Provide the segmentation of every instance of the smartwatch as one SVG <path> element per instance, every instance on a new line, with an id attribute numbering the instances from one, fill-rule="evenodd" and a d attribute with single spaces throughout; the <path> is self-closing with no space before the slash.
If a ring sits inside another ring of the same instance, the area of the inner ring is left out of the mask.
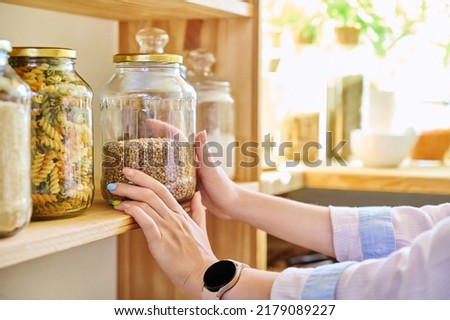
<path id="1" fill-rule="evenodd" d="M 220 300 L 222 295 L 229 290 L 236 284 L 239 279 L 241 272 L 244 267 L 248 267 L 248 265 L 229 259 L 220 260 L 211 265 L 205 272 L 203 278 L 204 286 L 202 292 L 202 300 Z"/>

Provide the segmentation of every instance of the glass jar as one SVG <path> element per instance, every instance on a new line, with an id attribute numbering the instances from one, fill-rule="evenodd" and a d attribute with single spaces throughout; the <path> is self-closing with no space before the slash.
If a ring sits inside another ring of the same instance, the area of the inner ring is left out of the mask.
<path id="1" fill-rule="evenodd" d="M 31 217 L 32 209 L 30 177 L 31 173 L 30 146 L 30 92 L 28 87 L 13 70 L 8 63 L 8 54 L 11 50 L 11 43 L 6 40 L 0 40 L 0 136 L 0 239 L 13 235 L 28 224 Z"/>
<path id="2" fill-rule="evenodd" d="M 14 69 L 26 82 L 32 90 L 31 105 L 31 146 L 32 172 L 31 176 L 32 186 L 33 211 L 32 220 L 42 220 L 75 216 L 91 205 L 94 196 L 93 161 L 92 91 L 88 84 L 79 76 L 75 69 L 76 52 L 72 49 L 44 47 L 15 47 L 11 53 L 10 62 Z"/>
<path id="3" fill-rule="evenodd" d="M 330 50 L 330 55 L 328 59 L 329 67 L 328 66 L 329 78 L 327 85 L 327 132 L 326 147 L 327 159 L 332 160 L 336 155 L 345 160 L 350 158 L 351 152 L 349 143 L 352 130 L 361 128 L 361 111 L 364 95 L 364 72 L 367 55 L 364 48 L 359 43 L 360 29 L 356 27 L 349 27 L 343 26 L 335 28 L 336 43 Z"/>
<path id="4" fill-rule="evenodd" d="M 162 29 L 153 27 L 148 27 L 140 29 L 136 34 L 135 38 L 140 48 L 140 53 L 156 54 L 160 54 L 164 53 L 164 48 L 169 41 L 169 37 L 166 31 Z"/>
<path id="5" fill-rule="evenodd" d="M 154 27 L 144 27 L 136 32 L 135 39 L 139 46 L 139 53 L 156 54 L 161 54 L 165 53 L 165 47 L 169 41 L 169 36 L 167 32 L 163 29 L 158 28 Z M 187 68 L 184 64 L 180 64 L 180 73 L 183 78 L 186 79 Z"/>
<path id="6" fill-rule="evenodd" d="M 190 200 L 196 190 L 196 167 L 194 161 L 195 114 L 196 96 L 195 90 L 180 75 L 181 56 L 170 54 L 152 54 L 136 53 L 114 55 L 115 73 L 107 82 L 102 90 L 100 97 L 102 136 L 102 166 L 101 191 L 105 201 L 114 205 L 124 199 L 111 194 L 106 188 L 109 183 L 128 182 L 121 171 L 125 167 L 137 169 L 151 176 L 166 186 L 177 201 L 182 202 Z"/>
<path id="7" fill-rule="evenodd" d="M 233 142 L 236 142 L 235 125 L 235 102 L 230 92 L 230 83 L 216 77 L 211 68 L 215 61 L 214 54 L 203 49 L 197 49 L 189 53 L 189 62 L 192 67 L 188 74 L 188 80 L 195 88 L 197 95 L 197 111 L 196 115 L 197 127 L 197 132 L 205 130 L 207 134 L 208 140 L 216 161 L 225 172 L 229 178 L 233 179 L 236 173 L 235 160 L 235 150 Z"/>
<path id="8" fill-rule="evenodd" d="M 300 43 L 284 55 L 279 64 L 278 75 L 283 83 L 283 90 L 279 102 L 282 112 L 278 112 L 280 138 L 283 145 L 279 150 L 279 167 L 294 167 L 301 163 L 311 167 L 319 164 L 319 153 L 322 149 L 323 141 L 322 132 L 324 132 L 325 120 L 324 114 L 326 102 L 326 84 L 327 78 L 325 72 L 317 72 L 322 69 L 325 59 L 325 53 L 321 47 L 306 43 Z"/>

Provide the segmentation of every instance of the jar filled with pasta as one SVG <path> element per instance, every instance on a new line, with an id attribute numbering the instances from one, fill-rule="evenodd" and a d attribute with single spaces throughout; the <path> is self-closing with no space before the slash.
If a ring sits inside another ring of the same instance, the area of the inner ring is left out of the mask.
<path id="1" fill-rule="evenodd" d="M 11 236 L 26 226 L 30 221 L 32 210 L 30 175 L 30 93 L 28 86 L 13 70 L 8 63 L 8 54 L 11 50 L 11 43 L 6 40 L 0 40 L 0 155 L 0 238 L 5 238 Z"/>
<path id="2" fill-rule="evenodd" d="M 196 171 L 194 149 L 196 93 L 192 86 L 185 81 L 179 72 L 182 61 L 182 56 L 170 54 L 129 53 L 131 54 L 118 54 L 113 57 L 116 72 L 106 83 L 100 95 L 100 115 L 102 131 L 102 165 L 101 192 L 107 203 L 115 205 L 124 199 L 114 195 L 107 190 L 108 183 L 129 183 L 122 172 L 124 167 L 137 169 L 151 176 L 166 186 L 175 199 L 180 203 L 190 200 L 196 190 Z"/>
<path id="3" fill-rule="evenodd" d="M 32 91 L 31 104 L 31 174 L 33 207 L 32 220 L 42 220 L 76 216 L 91 205 L 94 193 L 93 170 L 93 147 L 92 102 L 93 92 L 87 83 L 80 77 L 75 68 L 76 53 L 73 49 L 48 47 L 14 47 L 11 53 L 10 63 L 14 69 L 30 87 Z"/>

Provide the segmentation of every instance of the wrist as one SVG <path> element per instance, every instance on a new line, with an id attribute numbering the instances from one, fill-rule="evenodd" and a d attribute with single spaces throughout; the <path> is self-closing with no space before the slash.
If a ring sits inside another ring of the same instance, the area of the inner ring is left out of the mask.
<path id="1" fill-rule="evenodd" d="M 225 187 L 223 192 L 226 192 L 227 196 L 226 198 L 221 199 L 220 204 L 216 202 L 216 207 L 220 216 L 227 219 L 236 220 L 240 220 L 243 210 L 243 203 L 245 199 L 245 193 L 246 189 L 230 180 L 229 182 L 229 186 Z"/>
<path id="2" fill-rule="evenodd" d="M 240 278 L 242 271 L 249 266 L 243 263 L 228 259 L 220 260 L 214 263 L 204 272 L 203 279 L 203 287 L 201 295 L 202 299 L 207 300 L 218 300 L 223 298 L 223 296 L 237 284 Z"/>
<path id="3" fill-rule="evenodd" d="M 244 268 L 241 273 L 240 278 L 236 285 L 222 295 L 222 300 L 269 300 L 271 296 L 272 287 L 276 277 L 278 276 L 278 273 L 269 271 L 261 270 L 250 268 Z"/>
<path id="4" fill-rule="evenodd" d="M 255 204 L 254 204 L 252 195 L 254 191 L 249 190 L 236 184 L 235 183 L 233 192 L 234 196 L 234 200 L 231 205 L 228 206 L 227 209 L 229 211 L 228 215 L 234 220 L 242 221 L 246 222 L 246 215 L 250 212 L 252 212 Z"/>

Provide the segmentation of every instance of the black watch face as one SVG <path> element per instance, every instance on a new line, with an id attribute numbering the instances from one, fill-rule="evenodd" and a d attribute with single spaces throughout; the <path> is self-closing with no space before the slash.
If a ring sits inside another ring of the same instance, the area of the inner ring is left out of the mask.
<path id="1" fill-rule="evenodd" d="M 222 260 L 217 262 L 207 269 L 204 275 L 204 285 L 209 291 L 216 292 L 220 290 L 224 286 L 230 282 L 234 278 L 236 271 L 236 266 L 234 262 L 226 260 Z"/>

